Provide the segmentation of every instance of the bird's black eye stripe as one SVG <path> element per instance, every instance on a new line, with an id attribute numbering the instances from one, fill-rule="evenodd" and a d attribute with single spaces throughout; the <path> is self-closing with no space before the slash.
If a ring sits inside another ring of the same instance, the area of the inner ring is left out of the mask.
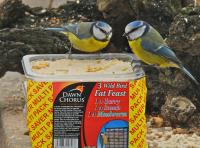
<path id="1" fill-rule="evenodd" d="M 95 24 L 96 28 L 97 28 L 103 32 L 103 33 L 108 34 L 111 32 L 112 32 L 112 30 L 109 32 L 107 32 Z"/>
<path id="2" fill-rule="evenodd" d="M 125 34 L 128 35 L 133 32 L 137 30 L 138 29 L 140 28 L 135 28 L 131 30 L 127 33 Z"/>
<path id="3" fill-rule="evenodd" d="M 108 33 L 104 30 L 100 28 L 99 28 L 103 33 L 107 34 Z"/>

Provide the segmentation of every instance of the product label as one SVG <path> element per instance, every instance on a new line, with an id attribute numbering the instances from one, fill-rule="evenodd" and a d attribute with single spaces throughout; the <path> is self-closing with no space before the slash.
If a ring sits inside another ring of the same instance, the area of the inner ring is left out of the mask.
<path id="1" fill-rule="evenodd" d="M 84 112 L 87 101 L 90 95 L 90 93 L 95 83 L 77 83 L 69 85 L 64 83 L 54 83 L 53 86 L 54 86 L 54 90 L 60 90 L 56 92 L 59 94 L 54 93 L 55 98 L 53 110 L 53 117 L 54 115 L 53 122 L 53 126 L 54 124 L 53 131 L 54 147 L 62 147 L 77 148 L 81 147 L 80 137 L 80 131 L 82 123 L 82 119 L 84 115 Z"/>
<path id="2" fill-rule="evenodd" d="M 147 148 L 146 137 L 146 121 L 145 114 L 146 92 L 146 85 L 145 78 L 141 78 L 141 79 L 128 82 L 74 82 L 76 83 L 68 82 L 55 82 L 51 83 L 45 82 L 36 82 L 28 81 L 29 85 L 28 86 L 28 125 L 33 147 L 40 147 L 45 148 L 48 146 L 55 148 L 107 148 L 111 147 L 126 148 Z M 40 110 L 40 116 L 33 114 L 39 110 Z M 36 99 L 40 103 L 35 106 Z M 36 126 L 32 127 L 35 125 L 35 121 L 38 121 Z M 44 93 L 46 92 L 50 92 L 46 95 Z"/>
<path id="3" fill-rule="evenodd" d="M 97 148 L 106 147 L 128 147 L 128 119 L 129 115 L 128 110 L 129 102 L 128 104 L 129 90 L 129 82 L 97 82 L 90 95 L 87 105 L 85 109 L 85 114 L 83 122 L 82 137 L 84 142 L 82 146 L 93 147 L 99 147 Z"/>
<path id="4" fill-rule="evenodd" d="M 139 81 L 134 81 L 130 82 L 129 87 L 130 87 L 129 96 L 129 147 L 132 148 L 145 148 L 147 147 L 146 134 L 147 130 L 146 123 L 145 111 L 146 103 L 146 97 L 147 91 L 145 79 L 144 78 Z"/>
<path id="5" fill-rule="evenodd" d="M 53 114 L 53 98 L 52 83 L 48 82 L 36 82 L 28 81 L 27 92 L 27 126 L 28 126 L 31 139 L 32 145 L 33 148 L 52 148 L 52 138 L 53 130 L 52 132 Z"/>

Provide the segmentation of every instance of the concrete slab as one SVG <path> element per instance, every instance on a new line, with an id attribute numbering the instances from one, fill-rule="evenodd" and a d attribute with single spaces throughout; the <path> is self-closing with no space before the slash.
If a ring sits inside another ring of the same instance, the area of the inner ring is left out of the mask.
<path id="1" fill-rule="evenodd" d="M 0 109 L 0 148 L 7 148 L 6 144 L 5 135 L 2 125 L 1 111 Z"/>
<path id="2" fill-rule="evenodd" d="M 22 110 L 15 111 L 11 110 L 5 110 L 4 112 L 3 110 L 1 117 L 2 115 L 2 126 L 3 132 L 4 134 L 2 135 L 4 139 L 3 143 L 5 147 L 6 148 L 31 148 L 31 146 L 29 136 L 24 134 L 27 130 L 26 126 L 25 125 L 24 117 L 22 113 Z"/>
<path id="3" fill-rule="evenodd" d="M 25 79 L 23 75 L 16 72 L 7 72 L 4 77 L 0 79 L 0 148 L 31 148 L 30 140 L 28 136 L 23 133 L 27 132 L 27 130 L 25 121 L 25 117 L 23 114 L 23 108 L 25 100 L 21 85 Z"/>
<path id="4" fill-rule="evenodd" d="M 41 7 L 48 8 L 50 3 L 51 3 L 51 0 L 22 0 L 24 4 L 29 5 L 31 7 Z M 59 6 L 67 3 L 68 2 L 75 2 L 78 0 L 52 0 L 52 7 L 55 8 L 59 7 Z M 0 3 L 4 1 L 5 0 L 0 0 Z"/>

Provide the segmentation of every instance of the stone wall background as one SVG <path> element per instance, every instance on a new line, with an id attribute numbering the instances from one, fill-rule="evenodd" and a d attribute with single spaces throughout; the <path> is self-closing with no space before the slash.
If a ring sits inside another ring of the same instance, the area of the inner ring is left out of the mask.
<path id="1" fill-rule="evenodd" d="M 143 20 L 148 22 L 158 30 L 163 36 L 171 48 L 175 51 L 177 55 L 194 76 L 200 81 L 200 9 L 200 0 L 115 0 L 81 0 L 79 4 L 64 5 L 57 8 L 48 9 L 40 7 L 29 7 L 20 0 L 4 0 L 0 5 L 0 76 L 3 76 L 6 71 L 17 71 L 22 72 L 21 59 L 25 54 L 60 53 L 66 53 L 68 50 L 69 42 L 65 36 L 58 33 L 43 31 L 42 27 L 57 26 L 61 26 L 68 22 L 87 21 L 103 20 L 109 23 L 113 28 L 113 37 L 110 44 L 103 52 L 130 52 L 126 39 L 122 37 L 126 24 L 134 20 Z M 182 97 L 192 101 L 195 104 L 196 110 L 192 112 L 194 114 L 186 114 L 184 115 L 196 117 L 192 121 L 200 121 L 198 114 L 200 110 L 200 87 L 194 84 L 182 73 L 177 69 L 165 69 L 159 70 L 152 67 L 145 68 L 147 79 L 148 92 L 147 105 L 147 114 L 168 114 L 171 108 L 167 108 L 167 102 L 171 102 L 174 98 L 178 99 Z M 181 103 L 174 105 L 175 110 L 172 112 L 178 115 L 185 112 L 181 110 Z M 174 120 L 173 124 L 182 123 L 181 121 L 176 122 L 173 118 L 168 120 Z M 190 122 L 188 117 L 186 121 L 184 117 L 184 123 Z M 164 104 L 166 107 L 161 108 Z M 170 118 L 170 116 L 166 116 L 166 118 Z"/>

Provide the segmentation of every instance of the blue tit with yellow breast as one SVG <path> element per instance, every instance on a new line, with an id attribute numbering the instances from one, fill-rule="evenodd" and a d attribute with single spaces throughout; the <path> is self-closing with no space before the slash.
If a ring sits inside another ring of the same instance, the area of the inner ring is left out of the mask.
<path id="1" fill-rule="evenodd" d="M 112 27 L 108 24 L 104 22 L 100 21 L 95 21 L 97 22 L 83 22 L 72 24 L 68 24 L 62 27 L 58 28 L 45 28 L 45 30 L 49 30 L 56 31 L 63 33 L 67 36 L 73 48 L 83 52 L 91 53 L 99 51 L 107 46 L 112 36 Z"/>
<path id="2" fill-rule="evenodd" d="M 183 65 L 182 63 L 171 49 L 165 42 L 161 35 L 150 25 L 146 22 L 142 21 L 134 21 L 130 23 L 125 27 L 125 32 L 123 36 L 126 36 L 128 40 L 129 45 L 132 51 L 139 59 L 148 64 L 152 65 L 156 65 L 162 68 L 169 67 L 175 67 L 180 69 L 198 85 L 199 85 L 199 83 L 192 75 Z"/>

